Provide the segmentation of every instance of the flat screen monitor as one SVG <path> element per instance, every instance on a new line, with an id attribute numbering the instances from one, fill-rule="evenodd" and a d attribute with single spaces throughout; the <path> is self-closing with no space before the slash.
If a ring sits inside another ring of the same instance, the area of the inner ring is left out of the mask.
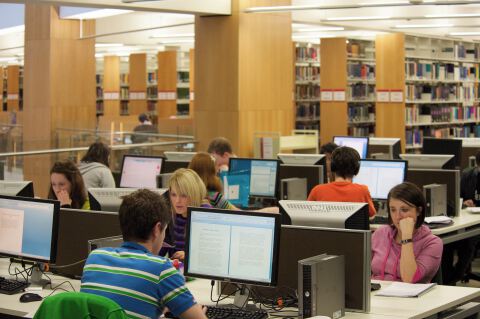
<path id="1" fill-rule="evenodd" d="M 369 138 L 368 151 L 368 158 L 373 158 L 373 156 L 382 156 L 382 159 L 400 159 L 399 155 L 401 152 L 401 142 L 400 138 L 386 138 L 372 137 Z"/>
<path id="2" fill-rule="evenodd" d="M 164 154 L 165 156 L 168 161 L 187 162 L 189 163 L 196 154 L 196 152 L 183 152 L 169 151 L 165 151 Z"/>
<path id="3" fill-rule="evenodd" d="M 60 206 L 59 201 L 7 196 L 0 196 L 0 254 L 23 258 L 28 260 L 48 262 L 55 262 L 58 231 L 58 218 Z"/>
<path id="4" fill-rule="evenodd" d="M 274 159 L 262 159 L 240 158 L 230 158 L 228 175 L 242 175 L 246 177 L 249 185 L 249 196 L 270 197 L 275 197 L 277 193 L 279 166 L 279 161 Z"/>
<path id="5" fill-rule="evenodd" d="M 367 137 L 359 137 L 339 136 L 335 136 L 333 140 L 333 142 L 339 146 L 347 146 L 352 148 L 356 150 L 359 154 L 361 158 L 361 159 L 365 159 L 367 156 L 368 150 L 369 138 Z"/>
<path id="6" fill-rule="evenodd" d="M 29 181 L 6 181 L 2 180 L 1 182 L 0 180 L 0 195 L 15 196 L 28 197 L 32 198 L 34 197 L 34 193 L 33 182 Z"/>
<path id="7" fill-rule="evenodd" d="M 248 284 L 271 286 L 276 285 L 277 278 L 280 228 L 280 215 L 265 213 L 245 211 L 232 211 L 209 208 L 195 208 L 189 207 L 187 216 L 185 254 L 185 275 L 189 276 Z"/>
<path id="8" fill-rule="evenodd" d="M 281 160 L 283 164 L 309 165 L 318 165 L 325 156 L 324 154 L 297 154 L 293 153 L 293 154 L 280 153 L 276 156 Z"/>
<path id="9" fill-rule="evenodd" d="M 462 141 L 462 145 L 461 164 L 460 168 L 463 169 L 470 167 L 470 163 L 469 161 L 470 157 L 475 156 L 480 150 L 480 138 L 454 138 Z"/>
<path id="10" fill-rule="evenodd" d="M 453 164 L 443 168 L 453 169 L 460 168 L 461 164 L 462 148 L 462 140 L 454 139 L 445 139 L 425 137 L 423 139 L 422 154 L 445 154 L 454 155 Z"/>
<path id="11" fill-rule="evenodd" d="M 279 168 L 279 179 L 281 180 L 289 178 L 307 178 L 307 196 L 316 185 L 323 184 L 325 179 L 324 170 L 325 166 L 321 165 L 299 165 L 293 164 L 289 165 L 285 164 L 281 164 Z"/>
<path id="12" fill-rule="evenodd" d="M 124 155 L 122 166 L 120 182 L 120 187 L 137 188 L 156 188 L 156 176 L 162 172 L 162 166 L 164 159 L 163 157 L 155 156 Z"/>
<path id="13" fill-rule="evenodd" d="M 172 173 L 176 171 L 177 169 L 182 168 L 188 168 L 190 162 L 184 161 L 176 161 L 166 160 L 163 165 L 162 173 Z"/>
<path id="14" fill-rule="evenodd" d="M 52 272 L 68 277 L 79 278 L 82 274 L 84 264 L 89 252 L 89 241 L 100 238 L 122 235 L 118 215 L 118 213 L 112 212 L 88 211 L 76 209 L 69 209 L 61 208 L 59 216 L 58 238 L 57 251 L 57 257 L 55 265 L 51 265 Z"/>
<path id="15" fill-rule="evenodd" d="M 408 168 L 406 180 L 415 184 L 421 189 L 422 189 L 424 185 L 435 184 L 447 184 L 447 214 L 450 216 L 458 216 L 461 208 L 459 203 L 460 193 L 460 170 L 432 169 L 420 169 Z"/>
<path id="16" fill-rule="evenodd" d="M 435 169 L 439 169 L 446 168 L 445 166 L 452 160 L 454 156 L 452 155 L 427 154 L 426 154 L 400 154 L 400 157 L 404 160 L 408 161 L 409 168 L 420 168 Z"/>
<path id="17" fill-rule="evenodd" d="M 367 186 L 370 192 L 372 199 L 377 200 L 386 200 L 389 192 L 393 187 L 404 182 L 407 171 L 407 161 L 403 160 L 384 160 L 362 159 L 360 162 L 360 169 L 358 174 L 353 179 L 353 183 L 363 184 Z"/>
<path id="18" fill-rule="evenodd" d="M 88 188 L 88 193 L 91 210 L 103 211 L 118 212 L 124 196 L 128 195 L 139 189 L 139 188 Z M 167 189 L 151 189 L 151 191 L 155 192 L 161 195 L 167 191 Z"/>

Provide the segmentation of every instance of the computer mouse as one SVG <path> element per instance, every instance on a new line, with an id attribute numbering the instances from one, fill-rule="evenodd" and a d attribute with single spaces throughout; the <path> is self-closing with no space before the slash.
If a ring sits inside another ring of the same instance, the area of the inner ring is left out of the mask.
<path id="1" fill-rule="evenodd" d="M 25 293 L 21 295 L 19 300 L 20 300 L 21 303 L 26 303 L 31 302 L 40 301 L 44 298 L 43 297 L 37 294 L 33 293 Z"/>

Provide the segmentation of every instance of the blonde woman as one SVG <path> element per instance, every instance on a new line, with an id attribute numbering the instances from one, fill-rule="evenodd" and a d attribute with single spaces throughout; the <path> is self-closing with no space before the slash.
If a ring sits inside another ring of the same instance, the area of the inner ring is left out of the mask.
<path id="1" fill-rule="evenodd" d="M 185 256 L 184 248 L 185 246 L 185 229 L 188 206 L 201 207 L 213 207 L 208 203 L 207 196 L 207 191 L 205 185 L 196 172 L 190 169 L 181 168 L 174 172 L 169 181 L 169 195 L 173 216 L 173 239 L 172 237 L 174 246 L 172 253 L 171 258 L 175 259 L 184 260 Z"/>

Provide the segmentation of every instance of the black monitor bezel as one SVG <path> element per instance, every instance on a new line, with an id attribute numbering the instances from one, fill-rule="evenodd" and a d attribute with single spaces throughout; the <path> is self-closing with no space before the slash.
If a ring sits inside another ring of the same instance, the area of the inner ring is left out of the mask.
<path id="1" fill-rule="evenodd" d="M 279 174 L 280 162 L 282 162 L 278 159 L 262 159 L 256 158 L 234 157 L 230 157 L 229 160 L 229 168 L 228 173 L 232 172 L 231 168 L 232 166 L 232 161 L 240 160 L 257 161 L 265 161 L 276 162 L 277 166 L 276 167 L 275 186 L 274 193 L 272 196 L 266 195 L 253 194 L 249 188 L 249 196 L 260 197 L 273 198 L 278 197 L 279 187 Z M 251 167 L 250 170 L 251 172 Z"/>
<path id="2" fill-rule="evenodd" d="M 60 205 L 60 201 L 56 200 L 32 198 L 28 197 L 14 196 L 0 195 L 0 199 L 4 199 L 11 200 L 31 202 L 49 204 L 53 204 L 53 212 L 52 235 L 51 240 L 50 255 L 49 259 L 35 258 L 35 257 L 20 255 L 22 254 L 13 254 L 2 252 L 0 252 L 0 255 L 5 256 L 9 256 L 25 260 L 33 261 L 38 262 L 42 262 L 55 263 L 56 259 L 57 248 L 59 220 Z"/>
<path id="3" fill-rule="evenodd" d="M 146 187 L 128 186 L 122 186 L 123 170 L 125 162 L 126 157 L 139 158 L 149 158 L 160 159 L 162 160 L 159 174 L 163 173 L 164 168 L 164 164 L 166 160 L 165 157 L 161 156 L 144 155 L 130 154 L 124 154 L 122 161 L 121 172 L 120 170 L 119 188 L 144 188 Z M 152 175 L 155 180 L 155 186 L 156 184 L 156 174 L 152 174 Z"/>
<path id="4" fill-rule="evenodd" d="M 460 139 L 446 138 L 424 137 L 422 144 L 422 154 L 430 155 L 439 154 L 450 155 L 454 155 L 453 159 L 454 167 L 452 167 L 449 164 L 450 160 L 446 162 L 442 168 L 445 169 L 459 169 L 461 166 L 461 162 L 463 151 L 463 140 Z M 448 153 L 444 152 L 438 153 L 439 152 L 433 153 L 428 150 L 425 153 L 425 144 L 427 144 L 427 148 L 434 145 L 435 143 L 440 144 L 443 146 L 447 145 L 446 149 L 455 148 L 458 153 Z M 430 142 L 434 144 L 428 145 Z"/>
<path id="5" fill-rule="evenodd" d="M 361 159 L 366 159 L 368 155 L 369 147 L 369 137 L 355 136 L 344 136 L 336 135 L 332 137 L 332 142 L 335 143 L 335 138 L 342 138 L 359 139 L 366 139 L 367 141 L 367 143 L 365 153 L 365 157 L 362 157 L 362 154 L 359 154 Z"/>
<path id="6" fill-rule="evenodd" d="M 281 218 L 280 214 L 276 214 L 263 212 L 253 211 L 229 210 L 214 208 L 210 208 L 188 207 L 187 212 L 187 218 L 185 232 L 185 248 L 184 271 L 185 276 L 208 279 L 217 280 L 241 284 L 249 284 L 272 287 L 277 285 L 278 280 L 279 254 L 280 242 Z M 189 246 L 190 239 L 191 211 L 211 212 L 209 213 L 220 214 L 266 217 L 274 218 L 275 222 L 273 242 L 274 240 L 272 264 L 272 274 L 270 283 L 234 278 L 227 278 L 220 276 L 211 276 L 189 272 L 189 260 L 190 244 Z"/>
<path id="7" fill-rule="evenodd" d="M 401 162 L 405 164 L 404 169 L 404 176 L 403 181 L 404 183 L 407 179 L 408 165 L 408 161 L 406 160 L 400 160 L 394 159 L 396 160 L 378 159 L 361 159 L 360 162 L 364 161 L 367 162 Z M 381 201 L 385 201 L 388 199 L 386 198 L 379 198 L 373 197 L 373 195 L 371 193 L 372 199 L 372 200 Z M 360 170 L 361 168 L 361 162 L 360 164 Z"/>

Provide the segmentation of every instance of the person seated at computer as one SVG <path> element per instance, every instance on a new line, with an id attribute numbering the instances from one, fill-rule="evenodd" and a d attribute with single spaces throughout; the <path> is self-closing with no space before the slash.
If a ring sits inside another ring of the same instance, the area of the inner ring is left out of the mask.
<path id="1" fill-rule="evenodd" d="M 185 256 L 184 247 L 185 249 L 185 229 L 188 206 L 199 207 L 212 207 L 207 198 L 207 191 L 205 185 L 202 180 L 194 170 L 190 169 L 180 168 L 173 173 L 169 180 L 169 195 L 171 208 L 173 216 L 170 235 L 173 246 L 174 245 L 173 249 L 168 251 L 170 258 L 175 259 L 184 260 Z"/>
<path id="2" fill-rule="evenodd" d="M 124 242 L 120 248 L 100 248 L 93 251 L 88 257 L 84 267 L 81 285 L 81 292 L 99 295 L 112 299 L 126 311 L 129 317 L 136 318 L 159 318 L 166 306 L 174 316 L 184 319 L 196 318 L 207 319 L 201 308 L 195 301 L 191 293 L 185 285 L 185 279 L 173 266 L 171 261 L 157 255 L 162 246 L 167 226 L 171 219 L 170 209 L 160 195 L 146 189 L 142 189 L 125 196 L 119 210 L 119 221 Z"/>
<path id="3" fill-rule="evenodd" d="M 90 206 L 84 182 L 79 170 L 75 164 L 69 160 L 55 162 L 50 172 L 50 176 L 51 182 L 48 195 L 49 199 L 59 200 L 61 207 L 79 209 L 89 210 Z"/>
<path id="4" fill-rule="evenodd" d="M 469 207 L 473 207 L 477 206 L 476 203 L 476 193 L 479 198 L 480 194 L 477 194 L 477 182 L 480 165 L 480 151 L 476 153 L 475 158 L 476 166 L 468 168 L 462 171 L 460 187 L 460 197 L 463 198 L 463 205 Z"/>
<path id="5" fill-rule="evenodd" d="M 83 178 L 86 188 L 115 188 L 115 182 L 111 171 L 109 167 L 110 148 L 105 144 L 101 142 L 96 142 L 91 145 L 86 153 L 81 160 L 78 166 L 80 172 Z"/>
<path id="6" fill-rule="evenodd" d="M 371 264 L 372 278 L 391 281 L 401 281 L 411 283 L 427 283 L 431 281 L 439 269 L 442 257 L 443 243 L 437 236 L 433 235 L 428 227 L 423 224 L 425 216 L 426 202 L 423 193 L 414 183 L 404 182 L 391 189 L 388 195 L 387 202 L 388 217 L 390 225 L 382 226 L 372 234 L 372 260 Z"/>
<path id="7" fill-rule="evenodd" d="M 149 138 L 149 134 L 158 134 L 158 130 L 156 126 L 153 125 L 150 119 L 149 115 L 145 114 L 147 113 L 143 113 L 138 116 L 139 123 L 133 130 L 135 134 L 132 135 L 131 139 L 133 144 L 138 143 L 143 143 L 148 142 Z"/>
<path id="8" fill-rule="evenodd" d="M 231 143 L 226 138 L 222 137 L 217 137 L 210 142 L 207 152 L 211 154 L 215 158 L 215 162 L 217 170 L 217 172 L 228 171 L 229 161 L 230 157 L 235 157 L 232 148 Z"/>
<path id="9" fill-rule="evenodd" d="M 321 201 L 344 202 L 357 202 L 368 203 L 369 209 L 369 216 L 373 217 L 376 213 L 370 193 L 366 185 L 357 184 L 352 182 L 354 176 L 358 174 L 360 167 L 360 157 L 358 153 L 355 149 L 346 146 L 335 148 L 332 154 L 331 165 L 331 170 L 334 176 L 334 181 L 327 184 L 321 184 L 314 187 L 308 197 L 308 201 Z"/>
<path id="10" fill-rule="evenodd" d="M 206 186 L 207 192 L 207 197 L 211 205 L 218 208 L 225 209 L 234 210 L 238 209 L 225 198 L 222 193 L 223 189 L 222 184 L 219 178 L 216 173 L 215 158 L 211 155 L 205 152 L 198 152 L 192 159 L 189 164 L 188 168 L 194 170 L 202 180 Z"/>
<path id="11" fill-rule="evenodd" d="M 338 148 L 338 145 L 332 142 L 328 142 L 330 143 L 323 144 L 320 148 L 320 154 L 324 154 L 326 159 L 326 163 L 327 179 L 328 181 L 332 181 L 334 180 L 334 176 L 332 176 L 331 169 L 331 160 L 333 151 L 337 148 Z"/>

